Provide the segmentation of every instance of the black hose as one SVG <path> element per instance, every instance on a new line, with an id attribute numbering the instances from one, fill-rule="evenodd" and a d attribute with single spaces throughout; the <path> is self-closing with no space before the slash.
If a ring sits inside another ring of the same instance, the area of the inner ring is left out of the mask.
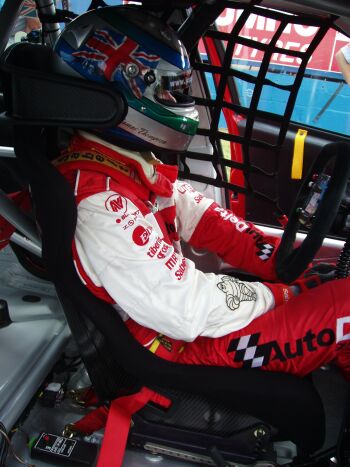
<path id="1" fill-rule="evenodd" d="M 345 242 L 342 250 L 340 254 L 337 262 L 335 274 L 337 279 L 343 278 L 347 278 L 349 276 L 350 268 L 350 232 Z"/>

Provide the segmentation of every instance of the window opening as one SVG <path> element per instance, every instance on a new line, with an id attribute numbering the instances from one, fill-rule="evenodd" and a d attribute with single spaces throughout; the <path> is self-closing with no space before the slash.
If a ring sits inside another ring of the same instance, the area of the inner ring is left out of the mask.
<path id="1" fill-rule="evenodd" d="M 332 24 L 332 18 L 316 18 L 305 15 L 296 15 L 259 7 L 256 1 L 249 4 L 237 4 L 237 9 L 232 9 L 232 2 L 227 0 L 225 14 L 237 18 L 233 26 L 219 29 L 213 25 L 203 36 L 200 47 L 200 53 L 193 57 L 192 64 L 194 69 L 201 73 L 208 79 L 210 90 L 206 97 L 194 96 L 197 104 L 207 106 L 211 116 L 211 129 L 202 128 L 199 124 L 198 134 L 208 136 L 213 148 L 213 155 L 208 155 L 191 151 L 181 156 L 184 168 L 181 174 L 184 178 L 225 188 L 228 202 L 239 198 L 240 195 L 251 196 L 268 202 L 276 213 L 281 214 L 278 198 L 277 176 L 279 165 L 279 153 L 285 138 L 303 76 L 308 62 L 316 48 Z M 256 135 L 255 122 L 257 118 L 278 122 L 278 132 L 273 142 L 266 141 Z M 293 27 L 301 28 L 311 34 L 307 45 L 298 50 L 290 44 L 286 49 L 284 35 Z M 243 34 L 245 25 L 258 20 L 268 25 L 271 30 L 267 40 L 261 41 Z M 190 172 L 186 159 L 204 160 L 212 163 L 215 174 L 214 178 Z M 293 74 L 283 81 L 277 76 L 274 61 L 278 54 L 283 54 L 285 59 L 294 63 Z M 273 87 L 277 97 L 281 95 L 279 113 L 270 108 L 268 112 L 263 104 L 266 87 Z M 246 67 L 237 67 L 237 46 L 260 59 L 258 64 L 251 60 Z M 258 148 L 272 161 L 267 164 L 268 170 L 251 161 L 251 148 Z M 235 98 L 239 86 L 246 88 L 246 101 L 244 104 Z M 257 189 L 255 180 L 265 177 L 266 183 L 258 183 L 268 189 Z M 245 123 L 243 135 L 238 130 L 238 124 L 243 119 Z M 228 145 L 231 153 L 231 158 L 225 157 Z M 225 118 L 227 130 L 221 125 Z M 238 214 L 245 215 L 243 211 L 238 208 Z"/>

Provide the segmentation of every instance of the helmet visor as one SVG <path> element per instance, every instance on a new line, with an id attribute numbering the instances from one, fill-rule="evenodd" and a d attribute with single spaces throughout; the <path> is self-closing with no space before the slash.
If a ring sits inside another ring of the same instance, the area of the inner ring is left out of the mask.
<path id="1" fill-rule="evenodd" d="M 192 69 L 180 72 L 179 73 L 160 71 L 161 75 L 158 83 L 154 91 L 154 95 L 156 100 L 163 105 L 174 107 L 189 107 L 194 105 L 194 99 L 189 94 L 192 82 Z"/>

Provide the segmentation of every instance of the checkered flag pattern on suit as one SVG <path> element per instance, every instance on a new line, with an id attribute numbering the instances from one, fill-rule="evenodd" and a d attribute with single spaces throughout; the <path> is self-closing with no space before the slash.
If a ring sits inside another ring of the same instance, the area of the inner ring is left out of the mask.
<path id="1" fill-rule="evenodd" d="M 231 340 L 227 352 L 235 352 L 234 361 L 237 362 L 242 362 L 244 368 L 257 368 L 263 366 L 268 360 L 267 356 L 262 354 L 263 353 L 258 350 L 262 348 L 258 344 L 261 333 L 254 333 L 256 334 L 247 335 L 236 338 Z"/>
<path id="2" fill-rule="evenodd" d="M 263 243 L 258 245 L 259 251 L 257 254 L 257 255 L 260 259 L 264 261 L 268 260 L 271 256 L 274 250 L 274 246 L 267 243 Z"/>

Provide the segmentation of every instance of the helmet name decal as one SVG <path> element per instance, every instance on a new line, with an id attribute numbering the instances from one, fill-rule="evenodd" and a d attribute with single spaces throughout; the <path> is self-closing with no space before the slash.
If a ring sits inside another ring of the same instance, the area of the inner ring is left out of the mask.
<path id="1" fill-rule="evenodd" d="M 153 142 L 157 142 L 164 145 L 168 142 L 167 141 L 151 134 L 150 133 L 148 129 L 143 128 L 139 128 L 124 120 L 119 126 L 128 130 L 132 130 L 135 133 L 141 136 L 142 136 L 149 141 Z"/>

